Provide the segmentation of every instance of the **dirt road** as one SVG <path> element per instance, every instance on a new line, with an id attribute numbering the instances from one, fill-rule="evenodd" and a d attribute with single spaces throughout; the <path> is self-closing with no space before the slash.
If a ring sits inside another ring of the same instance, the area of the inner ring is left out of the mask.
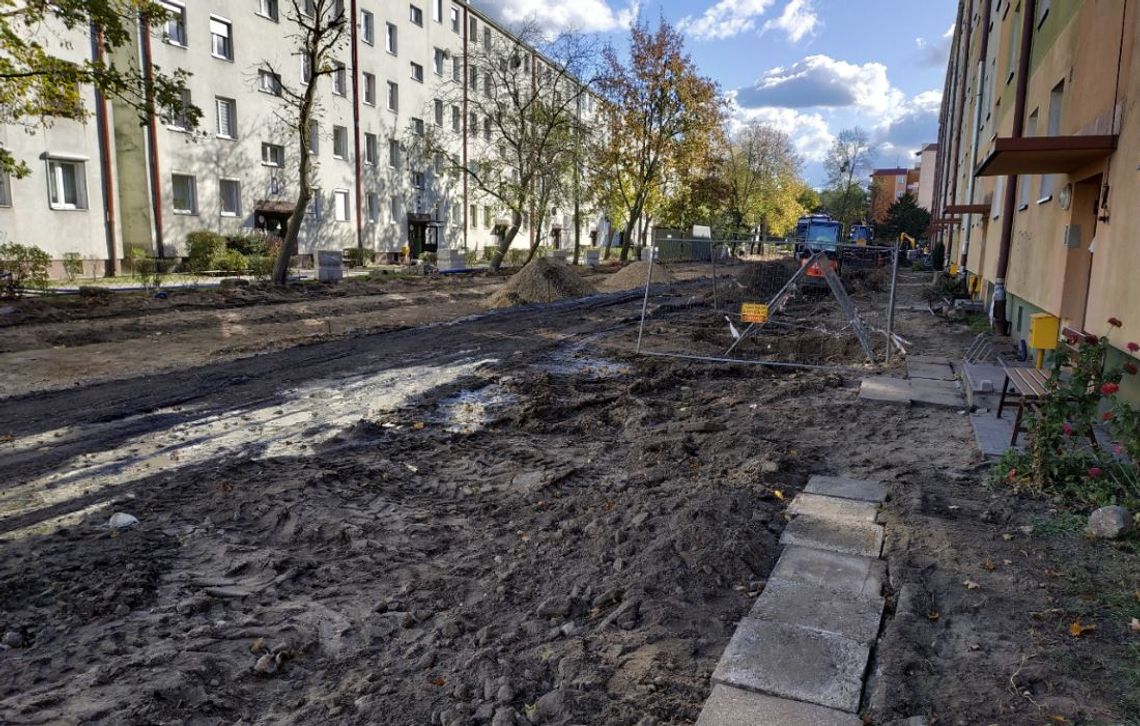
<path id="1" fill-rule="evenodd" d="M 1050 516 L 1046 506 L 977 488 L 982 472 L 966 418 L 953 410 L 867 406 L 857 401 L 858 376 L 634 357 L 639 295 L 634 291 L 377 334 L 360 335 L 143 377 L 6 399 L 0 412 L 2 562 L 0 568 L 0 720 L 15 723 L 142 723 L 683 724 L 696 720 L 716 661 L 774 562 L 785 502 L 815 473 L 881 478 L 890 483 L 898 555 L 892 561 L 892 609 L 868 698 L 869 718 L 949 714 L 969 723 L 1042 723 L 1042 711 L 1008 690 L 1010 657 L 1042 642 L 1027 640 L 1026 627 L 1064 634 L 1068 595 L 1044 621 L 1023 612 L 1019 578 L 982 580 L 992 600 L 960 604 L 961 572 L 989 542 L 1007 574 L 1038 569 L 1036 543 L 1004 540 L 1009 528 Z M 899 328 L 922 354 L 951 353 L 969 334 L 923 313 L 902 313 Z M 703 341 L 710 334 L 694 300 L 702 291 L 679 285 L 673 301 L 655 312 L 657 324 Z M 1076 562 L 1106 561 L 1088 580 L 1116 593 L 1129 576 L 1116 560 L 1080 542 L 1063 541 Z M 1127 713 L 1122 688 L 1105 687 L 1068 712 L 1070 720 Z M 1128 642 L 1107 626 L 1104 642 L 1057 643 L 1079 663 L 1098 644 L 1116 669 Z M 1001 652 L 960 635 L 967 624 L 980 630 L 995 607 L 1006 633 Z M 1009 516 L 963 520 L 968 496 L 992 498 Z M 900 617 L 928 604 L 901 587 L 915 583 L 939 598 L 940 618 Z M 139 526 L 121 532 L 104 526 L 113 511 L 137 516 Z M 954 674 L 969 671 L 976 702 L 965 706 Z M 1061 683 L 1046 669 L 1028 689 Z M 1081 684 L 1062 682 L 1071 699 Z"/>

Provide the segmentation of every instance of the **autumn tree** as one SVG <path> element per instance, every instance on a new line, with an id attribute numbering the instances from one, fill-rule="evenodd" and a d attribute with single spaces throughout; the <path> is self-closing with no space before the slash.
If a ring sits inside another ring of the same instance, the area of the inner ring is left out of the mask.
<path id="1" fill-rule="evenodd" d="M 866 131 L 857 126 L 839 132 L 824 162 L 827 179 L 827 185 L 821 197 L 826 211 L 834 218 L 842 222 L 845 228 L 860 221 L 868 215 L 868 193 L 863 181 L 869 175 L 875 151 Z"/>
<path id="2" fill-rule="evenodd" d="M 425 139 L 426 153 L 438 159 L 451 175 L 465 176 L 474 193 L 494 202 L 510 218 L 489 262 L 492 270 L 497 270 L 525 221 L 533 234 L 530 246 L 531 256 L 549 231 L 550 214 L 553 207 L 571 204 L 581 182 L 573 173 L 580 156 L 583 127 L 589 123 L 590 81 L 595 51 L 583 35 L 567 32 L 550 38 L 536 23 L 528 22 L 512 28 L 512 36 L 496 32 L 465 44 L 465 55 L 452 59 L 452 78 L 441 78 L 427 116 L 433 119 Z M 454 143 L 454 132 L 467 132 L 467 145 Z M 462 78 L 467 75 L 466 93 Z"/>
<path id="3" fill-rule="evenodd" d="M 304 213 L 313 198 L 313 175 L 312 142 L 313 125 L 320 117 L 319 88 L 321 80 L 344 70 L 334 62 L 334 56 L 345 40 L 349 21 L 343 0 L 290 0 L 283 19 L 292 26 L 288 39 L 293 47 L 292 57 L 299 59 L 304 76 L 299 87 L 283 81 L 286 74 L 270 60 L 259 64 L 259 83 L 266 86 L 263 90 L 274 93 L 282 100 L 276 114 L 279 121 L 289 130 L 298 151 L 298 192 L 293 214 L 289 218 L 284 237 L 274 267 L 272 280 L 275 285 L 284 285 L 287 281 L 290 262 L 298 249 L 298 240 L 304 220 Z"/>
<path id="4" fill-rule="evenodd" d="M 663 188 L 690 165 L 707 158 L 709 145 L 720 126 L 723 106 L 716 83 L 700 74 L 692 59 L 685 53 L 681 34 L 662 19 L 655 31 L 638 22 L 630 27 L 628 63 L 611 46 L 605 50 L 598 87 L 604 99 L 605 133 L 600 135 L 593 156 L 607 187 L 606 194 L 620 210 L 623 227 L 621 259 L 627 261 L 633 228 L 646 212 L 653 212 L 650 204 L 655 194 L 667 195 L 669 190 Z"/>
<path id="5" fill-rule="evenodd" d="M 734 236 L 751 236 L 756 233 L 782 235 L 794 226 L 798 218 L 807 211 L 800 203 L 800 197 L 806 187 L 800 175 L 802 161 L 796 152 L 788 135 L 776 129 L 758 122 L 752 122 L 733 134 L 727 145 L 725 173 L 727 194 L 725 198 Z"/>
<path id="6" fill-rule="evenodd" d="M 57 119 L 87 120 L 92 111 L 85 105 L 81 88 L 87 85 L 135 110 L 143 122 L 164 108 L 180 107 L 189 73 L 180 69 L 168 74 L 155 70 L 149 76 L 138 67 L 135 52 L 114 53 L 131 44 L 140 25 L 157 29 L 168 17 L 163 5 L 145 0 L 0 0 L 0 125 L 15 125 L 30 128 L 49 126 Z M 57 51 L 68 48 L 73 41 L 64 35 L 76 32 L 95 32 L 95 57 L 77 61 L 67 60 Z M 0 146 L 0 171 L 21 178 L 31 172 L 28 165 Z M 188 127 L 196 126 L 202 112 L 195 106 L 184 107 L 184 119 Z"/>

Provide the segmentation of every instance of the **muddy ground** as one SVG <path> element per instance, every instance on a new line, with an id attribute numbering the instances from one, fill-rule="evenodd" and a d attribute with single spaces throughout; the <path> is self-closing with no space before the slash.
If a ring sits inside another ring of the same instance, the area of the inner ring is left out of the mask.
<path id="1" fill-rule="evenodd" d="M 705 363 L 634 355 L 641 298 L 637 291 L 461 319 L 454 323 L 350 337 L 147 376 L 9 398 L 0 409 L 1 529 L 6 532 L 0 576 L 0 719 L 11 723 L 680 724 L 693 723 L 708 692 L 711 668 L 773 565 L 786 502 L 816 472 L 887 480 L 891 604 L 864 701 L 869 724 L 921 713 L 953 724 L 1127 723 L 1140 709 L 1140 636 L 1128 633 L 1128 614 L 1139 615 L 1136 541 L 1110 545 L 1082 540 L 1064 503 L 1028 500 L 982 485 L 986 472 L 965 416 L 948 409 L 903 409 L 857 403 L 858 372 Z M 717 350 L 729 335 L 701 304 L 709 292 L 689 281 L 653 297 L 652 341 Z M 916 354 L 960 351 L 972 333 L 922 312 L 903 311 L 897 325 Z M 860 349 L 817 343 L 798 348 L 764 339 L 752 353 L 811 356 L 828 365 L 859 366 Z M 119 532 L 104 526 L 113 511 L 136 515 L 140 526 Z M 1099 628 L 1074 639 L 1066 629 L 1077 614 Z M 922 291 L 918 278 L 905 277 L 904 306 Z M 855 301 L 874 308 L 882 295 L 868 293 Z"/>

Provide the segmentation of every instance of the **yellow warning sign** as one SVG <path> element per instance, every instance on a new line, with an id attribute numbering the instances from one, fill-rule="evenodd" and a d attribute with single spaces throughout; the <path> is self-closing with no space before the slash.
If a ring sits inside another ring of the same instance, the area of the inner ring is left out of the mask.
<path id="1" fill-rule="evenodd" d="M 742 322 L 753 323 L 766 323 L 768 320 L 768 305 L 761 303 L 742 303 L 740 315 Z"/>

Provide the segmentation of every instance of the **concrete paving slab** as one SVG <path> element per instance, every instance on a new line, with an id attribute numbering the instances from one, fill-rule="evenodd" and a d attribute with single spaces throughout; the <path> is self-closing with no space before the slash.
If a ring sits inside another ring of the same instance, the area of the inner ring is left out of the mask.
<path id="1" fill-rule="evenodd" d="M 911 401 L 911 393 L 907 380 L 882 376 L 862 379 L 858 396 L 860 400 L 880 402 L 898 405 L 909 406 Z"/>
<path id="2" fill-rule="evenodd" d="M 784 529 L 780 539 L 780 544 L 801 546 L 849 554 L 876 558 L 880 556 L 884 538 L 884 529 L 882 525 L 848 520 L 825 519 L 806 515 L 802 515 L 794 518 Z"/>
<path id="3" fill-rule="evenodd" d="M 812 703 L 853 713 L 859 708 L 863 677 L 870 654 L 869 645 L 834 634 L 746 618 L 740 624 L 721 657 L 712 677 L 714 683 Z"/>
<path id="4" fill-rule="evenodd" d="M 879 508 L 876 503 L 803 492 L 794 497 L 788 508 L 789 513 L 793 515 L 806 515 L 820 518 L 871 523 L 875 522 Z"/>
<path id="5" fill-rule="evenodd" d="M 954 408 L 962 408 L 965 404 L 964 395 L 962 390 L 955 382 L 924 379 L 913 379 L 909 381 L 911 392 L 910 399 L 912 403 Z"/>
<path id="6" fill-rule="evenodd" d="M 948 364 L 927 363 L 915 362 L 909 359 L 907 361 L 907 369 L 908 377 L 912 379 L 916 378 L 938 380 L 955 380 L 957 377 L 952 367 Z"/>
<path id="7" fill-rule="evenodd" d="M 879 503 L 885 501 L 887 490 L 886 485 L 878 481 L 833 476 L 813 475 L 804 490 L 807 493 Z"/>
<path id="8" fill-rule="evenodd" d="M 882 596 L 858 596 L 828 587 L 784 580 L 770 580 L 746 617 L 759 620 L 803 627 L 844 636 L 856 641 L 871 644 L 877 638 L 885 601 Z"/>
<path id="9" fill-rule="evenodd" d="M 906 358 L 907 363 L 916 363 L 940 365 L 953 365 L 953 362 L 950 358 L 942 356 L 912 355 Z"/>
<path id="10" fill-rule="evenodd" d="M 1016 409 L 1006 409 L 1002 418 L 998 419 L 993 411 L 971 414 L 970 420 L 975 436 L 976 443 L 983 454 L 988 457 L 1000 457 L 1010 446 L 1010 442 L 1013 430 L 1013 419 Z M 1022 435 L 1019 439 L 1018 449 L 1024 449 L 1026 436 Z"/>
<path id="11" fill-rule="evenodd" d="M 886 575 L 886 565 L 882 560 L 799 546 L 787 546 L 784 550 L 768 580 L 783 580 L 805 583 L 859 596 L 870 597 L 880 596 Z"/>
<path id="12" fill-rule="evenodd" d="M 855 715 L 811 704 L 767 696 L 723 685 L 716 685 L 705 704 L 696 726 L 861 726 L 863 722 Z"/>

